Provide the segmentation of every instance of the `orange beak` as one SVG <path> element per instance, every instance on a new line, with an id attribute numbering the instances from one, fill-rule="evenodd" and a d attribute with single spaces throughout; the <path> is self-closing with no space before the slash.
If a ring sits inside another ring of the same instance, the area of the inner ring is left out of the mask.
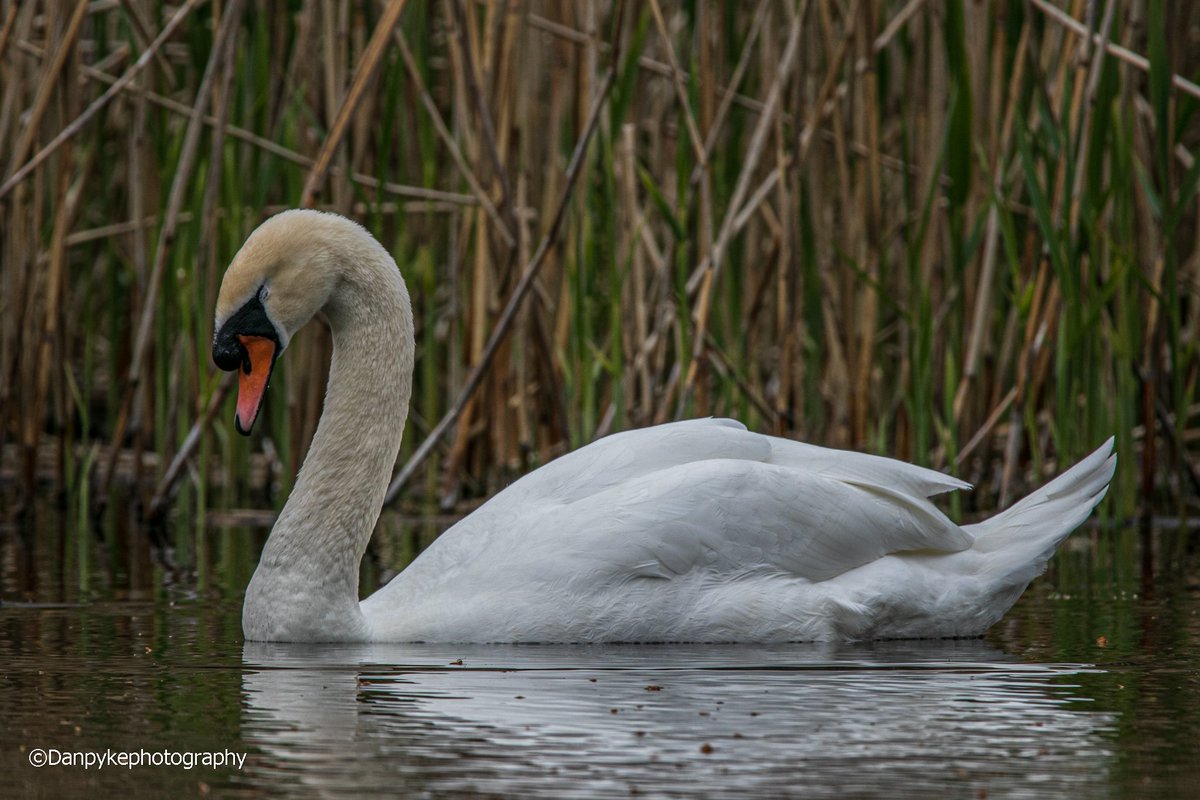
<path id="1" fill-rule="evenodd" d="M 239 371 L 239 388 L 235 421 L 236 429 L 244 435 L 248 435 L 259 413 L 272 372 L 275 359 L 276 345 L 271 339 L 250 335 L 238 335 L 237 339 L 245 349 L 246 357 Z"/>

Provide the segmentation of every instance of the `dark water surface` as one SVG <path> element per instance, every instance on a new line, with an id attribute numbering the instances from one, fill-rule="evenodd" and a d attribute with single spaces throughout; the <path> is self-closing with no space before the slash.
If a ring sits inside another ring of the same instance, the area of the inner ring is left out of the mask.
<path id="1" fill-rule="evenodd" d="M 151 556 L 144 532 L 82 534 L 36 521 L 32 527 L 0 529 L 0 795 L 5 797 L 146 796 L 342 797 L 388 793 L 407 796 L 531 796 L 1076 797 L 1196 797 L 1200 791 L 1200 554 L 1184 530 L 1158 531 L 1150 571 L 1144 573 L 1136 532 L 1080 532 L 1007 618 L 982 640 L 872 643 L 858 645 L 712 646 L 298 646 L 242 644 L 239 598 L 263 532 L 205 529 L 165 564 Z M 31 766 L 36 750 L 60 760 L 74 753 L 141 753 L 144 760 L 163 752 L 246 754 L 243 766 Z M 421 542 L 400 528 L 384 531 L 375 563 L 394 563 Z M 364 585 L 379 581 L 369 567 Z"/>

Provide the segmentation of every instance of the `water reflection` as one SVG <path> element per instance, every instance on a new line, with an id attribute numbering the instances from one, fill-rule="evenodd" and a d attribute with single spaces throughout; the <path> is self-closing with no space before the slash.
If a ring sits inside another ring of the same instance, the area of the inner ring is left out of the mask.
<path id="1" fill-rule="evenodd" d="M 261 786 L 298 780 L 319 792 L 479 792 L 526 796 L 561 796 L 564 786 L 586 795 L 755 793 L 815 796 L 890 796 L 986 790 L 990 797 L 1029 795 L 1105 796 L 1113 713 L 1091 710 L 1078 693 L 1077 677 L 1095 669 L 1080 665 L 1021 664 L 981 640 L 860 645 L 720 646 L 334 646 L 246 644 L 243 737 L 263 754 L 245 778 Z"/>
<path id="2" fill-rule="evenodd" d="M 1142 573 L 1137 531 L 1117 530 L 1072 536 L 1050 569 L 984 641 L 887 643 L 862 646 L 684 647 L 243 646 L 239 602 L 266 532 L 212 528 L 180 518 L 165 559 L 147 554 L 149 535 L 114 510 L 100 528 L 74 525 L 47 511 L 28 526 L 0 526 L 0 797 L 261 797 L 390 795 L 449 796 L 677 795 L 714 796 L 980 797 L 1195 797 L 1200 772 L 1200 565 L 1193 535 L 1168 531 L 1157 537 L 1154 574 Z M 104 770 L 30 767 L 25 753 L 31 748 L 235 750 L 249 754 L 244 768 Z M 384 526 L 362 582 L 366 593 L 422 546 L 426 533 Z"/>

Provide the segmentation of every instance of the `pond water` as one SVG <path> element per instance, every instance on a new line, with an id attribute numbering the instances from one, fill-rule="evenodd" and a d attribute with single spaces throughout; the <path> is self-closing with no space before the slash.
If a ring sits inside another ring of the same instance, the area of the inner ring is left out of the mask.
<path id="1" fill-rule="evenodd" d="M 151 534 L 134 528 L 85 532 L 44 516 L 0 531 L 0 793 L 4 797 L 140 796 L 337 797 L 387 793 L 408 796 L 506 796 L 1105 797 L 1194 797 L 1200 781 L 1200 555 L 1186 530 L 1160 530 L 1153 535 L 1154 555 L 1143 560 L 1140 536 L 1129 530 L 1079 532 L 1005 620 L 983 639 L 831 645 L 438 646 L 312 646 L 243 644 L 240 631 L 240 595 L 264 531 L 202 528 L 163 552 L 145 545 Z M 363 586 L 378 582 L 378 563 L 392 563 L 426 537 L 398 523 L 385 527 Z M 121 765 L 124 752 L 144 761 L 219 752 L 229 765 Z M 110 760 L 101 767 L 62 764 L 95 752 Z"/>

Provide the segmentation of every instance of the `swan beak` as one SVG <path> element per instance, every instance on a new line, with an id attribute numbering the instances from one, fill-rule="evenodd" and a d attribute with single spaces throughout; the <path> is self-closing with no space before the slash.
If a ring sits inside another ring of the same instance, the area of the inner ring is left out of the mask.
<path id="1" fill-rule="evenodd" d="M 239 433 L 248 436 L 259 413 L 274 366 L 277 346 L 273 339 L 252 335 L 238 335 L 236 338 L 243 348 L 244 354 L 239 371 L 239 388 L 235 419 L 235 426 Z"/>

